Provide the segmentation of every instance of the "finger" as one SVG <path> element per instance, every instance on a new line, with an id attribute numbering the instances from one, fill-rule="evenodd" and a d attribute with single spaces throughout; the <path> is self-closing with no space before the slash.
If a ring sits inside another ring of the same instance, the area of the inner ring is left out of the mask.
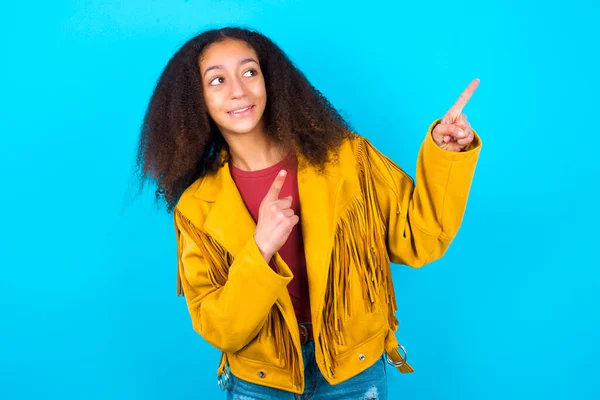
<path id="1" fill-rule="evenodd" d="M 293 216 L 294 214 L 294 210 L 289 208 L 282 210 L 283 215 L 288 218 Z"/>
<path id="2" fill-rule="evenodd" d="M 454 122 L 457 117 L 462 113 L 462 111 L 478 86 L 480 81 L 478 78 L 473 80 L 461 94 L 456 102 L 450 109 L 447 113 L 445 117 L 448 117 L 451 122 Z"/>
<path id="3" fill-rule="evenodd" d="M 286 222 L 287 227 L 286 234 L 290 234 L 295 226 L 297 225 L 299 221 L 299 217 L 296 215 L 294 215 L 287 219 Z"/>
<path id="4" fill-rule="evenodd" d="M 296 225 L 299 221 L 299 219 L 300 219 L 298 215 L 292 215 L 294 216 L 290 217 L 290 222 L 291 220 L 292 227 Z"/>
<path id="5" fill-rule="evenodd" d="M 277 209 L 282 210 L 288 209 L 291 207 L 292 201 L 292 197 L 291 195 L 277 200 L 273 203 Z"/>
<path id="6" fill-rule="evenodd" d="M 472 130 L 470 130 L 467 132 L 467 136 L 465 138 L 459 139 L 456 141 L 459 145 L 464 146 L 468 145 L 469 144 L 473 141 L 474 137 L 474 134 Z"/>
<path id="7" fill-rule="evenodd" d="M 451 121 L 451 117 L 449 113 L 446 113 L 448 114 L 444 116 L 441 121 L 442 124 L 454 124 L 463 125 L 467 123 L 466 115 L 461 113 L 452 120 Z"/>
<path id="8" fill-rule="evenodd" d="M 467 122 L 465 122 L 463 123 L 460 122 L 456 124 L 457 127 L 462 130 L 465 134 L 464 138 L 466 138 L 473 135 L 472 129 L 470 124 Z"/>
<path id="9" fill-rule="evenodd" d="M 462 111 L 472 96 L 474 92 L 478 86 L 480 81 L 477 77 L 471 82 L 459 97 L 457 101 L 454 106 L 456 112 L 462 113 Z"/>
<path id="10" fill-rule="evenodd" d="M 468 124 L 467 120 L 467 116 L 464 114 L 460 114 L 453 116 L 449 114 L 442 119 L 442 123 L 445 124 L 452 124 L 457 125 L 460 129 L 465 129 Z"/>
<path id="11" fill-rule="evenodd" d="M 438 125 L 438 130 L 437 134 L 443 137 L 445 142 L 449 141 L 445 138 L 447 137 L 461 139 L 466 137 L 467 133 L 454 124 L 448 124 L 444 125 Z"/>
<path id="12" fill-rule="evenodd" d="M 276 201 L 283 186 L 285 180 L 286 174 L 286 170 L 281 170 L 276 177 L 273 182 L 265 197 L 266 200 L 271 201 Z"/>
<path id="13" fill-rule="evenodd" d="M 469 124 L 464 117 L 464 114 L 460 114 L 460 116 L 451 124 L 449 124 L 455 126 L 458 128 L 466 132 L 467 132 L 470 126 Z"/>
<path id="14" fill-rule="evenodd" d="M 466 115 L 464 114 L 460 114 L 457 119 L 455 123 L 456 126 L 465 131 L 468 131 L 469 127 L 469 124 L 466 119 Z"/>

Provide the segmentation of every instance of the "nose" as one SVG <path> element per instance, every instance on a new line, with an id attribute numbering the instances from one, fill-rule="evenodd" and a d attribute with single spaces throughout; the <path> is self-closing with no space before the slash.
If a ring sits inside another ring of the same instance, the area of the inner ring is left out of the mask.
<path id="1" fill-rule="evenodd" d="M 243 81 L 237 77 L 230 80 L 231 84 L 230 86 L 231 90 L 231 94 L 232 98 L 240 98 L 244 97 L 246 92 Z"/>

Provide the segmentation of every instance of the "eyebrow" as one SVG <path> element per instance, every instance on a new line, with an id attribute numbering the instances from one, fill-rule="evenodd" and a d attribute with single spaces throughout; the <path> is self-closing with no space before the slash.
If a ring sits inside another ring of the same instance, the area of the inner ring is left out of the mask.
<path id="1" fill-rule="evenodd" d="M 210 71 L 216 69 L 223 69 L 223 65 L 213 65 L 206 69 L 205 73 L 204 71 L 204 77 Z M 240 63 L 240 65 L 246 64 L 250 62 L 253 62 L 257 64 L 259 63 L 253 58 L 245 58 L 247 59 L 243 59 Z"/>

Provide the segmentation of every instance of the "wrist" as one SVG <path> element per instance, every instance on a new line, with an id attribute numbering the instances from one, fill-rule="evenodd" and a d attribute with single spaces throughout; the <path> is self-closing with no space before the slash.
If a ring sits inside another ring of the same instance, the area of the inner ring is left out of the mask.
<path id="1" fill-rule="evenodd" d="M 270 263 L 272 258 L 273 258 L 274 253 L 269 252 L 265 252 L 261 250 L 260 251 L 260 247 L 259 250 L 264 259 L 266 263 Z"/>
<path id="2" fill-rule="evenodd" d="M 262 245 L 260 241 L 256 239 L 256 235 L 254 235 L 254 240 L 257 246 L 259 251 L 263 257 L 268 264 L 271 260 L 274 254 L 274 252 L 272 252 L 266 249 L 266 246 Z"/>

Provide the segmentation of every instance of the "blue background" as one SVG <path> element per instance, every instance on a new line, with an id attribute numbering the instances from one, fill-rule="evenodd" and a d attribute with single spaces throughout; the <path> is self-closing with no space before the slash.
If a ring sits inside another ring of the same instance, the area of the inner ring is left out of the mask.
<path id="1" fill-rule="evenodd" d="M 484 143 L 463 226 L 445 258 L 420 270 L 395 265 L 394 281 L 401 296 L 399 338 L 407 348 L 415 374 L 389 376 L 391 398 L 420 399 L 600 399 L 598 380 L 600 351 L 598 231 L 598 90 L 599 3 L 594 1 L 545 2 L 499 1 L 359 2 L 337 1 L 111 1 L 4 2 L 0 9 L 1 79 L 0 114 L 2 189 L 0 304 L 0 399 L 190 399 L 225 398 L 216 385 L 217 352 L 193 332 L 184 299 L 175 297 L 176 255 L 172 217 L 154 205 L 151 189 L 137 197 L 132 174 L 140 123 L 154 84 L 171 54 L 190 37 L 204 29 L 230 24 L 256 27 L 283 47 L 292 59 L 361 133 L 413 175 L 419 146 L 430 121 L 444 114 L 473 77 L 482 82 L 464 111 Z"/>

